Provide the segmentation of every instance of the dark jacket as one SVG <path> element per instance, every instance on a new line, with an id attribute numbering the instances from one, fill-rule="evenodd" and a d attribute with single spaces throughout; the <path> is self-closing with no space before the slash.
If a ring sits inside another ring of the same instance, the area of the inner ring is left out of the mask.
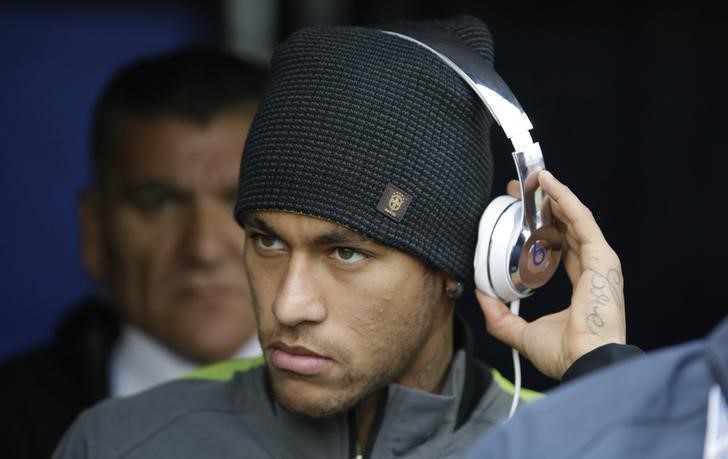
<path id="1" fill-rule="evenodd" d="M 0 433 L 0 459 L 48 459 L 64 432 L 80 412 L 108 395 L 109 387 L 107 378 L 109 357 L 119 335 L 119 322 L 109 307 L 88 299 L 77 306 L 61 321 L 51 344 L 34 348 L 14 357 L 0 366 L 0 414 L 4 419 Z"/>
<path id="2" fill-rule="evenodd" d="M 477 443 L 467 459 L 520 459 L 531 458 L 560 459 L 572 458 L 589 459 L 683 459 L 702 459 L 706 437 L 712 437 L 706 430 L 709 411 L 724 420 L 715 435 L 728 442 L 728 407 L 719 403 L 721 393 L 724 401 L 728 398 L 728 315 L 706 339 L 693 341 L 659 350 L 586 376 L 552 391 L 547 397 L 524 408 L 504 425 L 492 430 Z M 727 447 L 719 457 L 728 457 Z M 716 403 L 709 402 L 711 392 Z"/>

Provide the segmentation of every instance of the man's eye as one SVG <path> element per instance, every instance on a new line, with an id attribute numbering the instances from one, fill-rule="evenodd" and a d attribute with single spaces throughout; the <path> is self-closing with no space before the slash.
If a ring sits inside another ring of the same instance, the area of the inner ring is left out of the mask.
<path id="1" fill-rule="evenodd" d="M 354 263 L 365 259 L 367 257 L 365 255 L 351 248 L 342 247 L 340 248 L 336 248 L 333 253 L 334 258 L 340 261 L 347 263 Z"/>
<path id="2" fill-rule="evenodd" d="M 172 206 L 177 203 L 178 199 L 173 194 L 167 193 L 140 193 L 132 197 L 132 202 L 135 207 L 145 212 L 152 212 L 159 211 Z"/>
<path id="3" fill-rule="evenodd" d="M 282 242 L 277 238 L 267 235 L 259 234 L 256 235 L 257 243 L 260 247 L 266 250 L 279 250 L 283 248 Z"/>

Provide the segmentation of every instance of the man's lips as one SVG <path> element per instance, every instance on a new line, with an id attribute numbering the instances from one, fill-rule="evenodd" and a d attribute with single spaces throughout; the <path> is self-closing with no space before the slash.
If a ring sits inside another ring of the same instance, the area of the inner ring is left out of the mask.
<path id="1" fill-rule="evenodd" d="M 320 355 L 304 347 L 296 346 L 288 346 L 281 342 L 277 342 L 270 346 L 270 361 L 276 368 L 289 371 L 303 375 L 313 375 L 322 372 L 333 363 L 332 359 Z"/>

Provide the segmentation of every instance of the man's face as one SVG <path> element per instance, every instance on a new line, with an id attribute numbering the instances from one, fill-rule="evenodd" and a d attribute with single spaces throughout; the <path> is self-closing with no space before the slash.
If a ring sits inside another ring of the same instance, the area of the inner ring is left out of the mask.
<path id="1" fill-rule="evenodd" d="M 208 124 L 200 125 L 176 117 L 127 118 L 118 128 L 116 156 L 103 191 L 96 193 L 96 198 L 82 207 L 83 224 L 84 258 L 91 274 L 106 284 L 114 304 L 125 318 L 185 357 L 203 363 L 229 358 L 244 344 L 254 331 L 254 321 L 247 278 L 243 265 L 245 234 L 233 219 L 239 165 L 245 137 L 254 113 L 252 109 L 221 115 Z"/>
<path id="2" fill-rule="evenodd" d="M 266 211 L 245 215 L 246 238 L 245 265 L 249 277 L 260 338 L 276 398 L 288 410 L 316 417 L 327 416 L 347 410 L 365 397 L 392 382 L 408 383 L 414 387 L 432 359 L 432 352 L 426 352 L 432 331 L 448 323 L 447 308 L 443 307 L 444 278 L 425 269 L 424 264 L 408 254 L 369 240 L 341 226 L 318 219 L 290 213 Z"/>

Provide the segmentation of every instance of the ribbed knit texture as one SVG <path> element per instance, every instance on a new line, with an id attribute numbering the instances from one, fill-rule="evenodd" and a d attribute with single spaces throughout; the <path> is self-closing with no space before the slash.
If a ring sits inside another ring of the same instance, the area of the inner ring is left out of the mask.
<path id="1" fill-rule="evenodd" d="M 472 285 L 473 259 L 479 220 L 489 200 L 492 178 L 492 161 L 489 137 L 491 118 L 482 102 L 458 75 L 427 50 L 405 40 L 374 29 L 345 26 L 316 26 L 299 30 L 279 45 L 273 56 L 271 80 L 247 138 L 240 172 L 239 195 L 235 210 L 236 218 L 255 210 L 281 210 L 292 211 L 336 222 L 382 243 L 406 251 L 430 265 Z M 489 30 L 480 20 L 465 15 L 428 23 L 449 32 L 481 54 L 485 65 L 492 65 L 493 47 Z M 389 182 L 413 197 L 400 223 L 377 211 L 377 205 Z"/>

